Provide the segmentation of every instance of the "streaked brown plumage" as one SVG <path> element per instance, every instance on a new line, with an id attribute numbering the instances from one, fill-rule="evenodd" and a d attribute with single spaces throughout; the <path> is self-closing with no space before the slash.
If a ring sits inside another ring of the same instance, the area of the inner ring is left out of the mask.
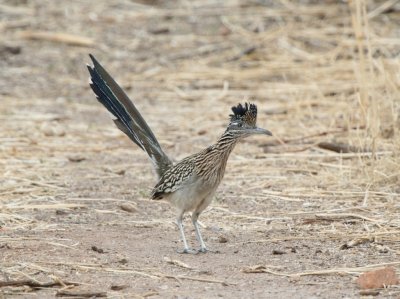
<path id="1" fill-rule="evenodd" d="M 192 220 L 200 247 L 200 252 L 206 252 L 207 248 L 202 238 L 197 221 L 200 214 L 210 203 L 217 188 L 223 178 L 228 158 L 236 144 L 239 140 L 253 134 L 259 134 L 272 135 L 269 131 L 256 127 L 257 107 L 253 104 L 238 105 L 232 108 L 233 113 L 230 117 L 230 122 L 226 130 L 215 144 L 174 164 L 163 151 L 154 135 L 134 105 L 119 86 L 91 54 L 94 67 L 88 66 L 92 83 L 90 84 L 98 99 L 116 118 L 114 121 L 118 128 L 122 131 L 135 143 L 147 153 L 152 161 L 159 179 L 152 192 L 152 200 L 165 199 L 177 208 L 178 214 L 177 221 L 184 246 L 183 252 L 193 252 L 188 247 L 183 228 L 182 221 L 183 215 L 187 212 L 192 212 Z"/>

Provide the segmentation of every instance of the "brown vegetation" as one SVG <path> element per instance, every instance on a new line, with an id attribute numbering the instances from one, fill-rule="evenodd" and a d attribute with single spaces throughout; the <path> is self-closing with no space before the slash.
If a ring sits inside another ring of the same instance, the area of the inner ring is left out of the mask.
<path id="1" fill-rule="evenodd" d="M 286 298 L 324 298 L 353 297 L 359 294 L 354 278 L 363 272 L 389 266 L 399 269 L 400 241 L 400 117 L 400 61 L 400 5 L 395 1 L 286 1 L 128 1 L 83 1 L 11 0 L 0 3 L 0 297 L 37 292 L 41 298 L 58 296 L 107 296 L 113 298 L 173 297 Z M 181 246 L 173 221 L 174 213 L 167 204 L 148 200 L 148 193 L 155 182 L 147 157 L 114 127 L 105 110 L 95 99 L 89 88 L 85 64 L 89 62 L 87 53 L 93 53 L 126 89 L 170 156 L 180 159 L 209 145 L 223 132 L 232 106 L 249 98 L 259 105 L 259 125 L 273 131 L 274 138 L 250 138 L 236 148 L 229 161 L 225 178 L 212 205 L 201 217 L 207 244 L 218 253 L 181 256 L 174 251 Z M 399 287 L 393 286 L 376 292 L 388 296 L 399 296 Z"/>

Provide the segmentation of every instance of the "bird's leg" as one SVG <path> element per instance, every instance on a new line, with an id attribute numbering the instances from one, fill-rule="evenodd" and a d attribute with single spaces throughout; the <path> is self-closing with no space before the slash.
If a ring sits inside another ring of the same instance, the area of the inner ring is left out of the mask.
<path id="1" fill-rule="evenodd" d="M 177 219 L 177 224 L 179 228 L 181 235 L 182 240 L 184 244 L 184 249 L 181 251 L 177 251 L 180 253 L 196 253 L 193 250 L 189 249 L 186 239 L 185 235 L 182 221 L 183 215 L 183 213 L 179 215 Z"/>
<path id="2" fill-rule="evenodd" d="M 199 213 L 197 212 L 193 212 L 192 217 L 192 222 L 194 226 L 197 239 L 200 244 L 200 252 L 207 252 L 208 250 L 204 242 L 200 232 L 199 226 L 197 220 L 199 216 Z"/>

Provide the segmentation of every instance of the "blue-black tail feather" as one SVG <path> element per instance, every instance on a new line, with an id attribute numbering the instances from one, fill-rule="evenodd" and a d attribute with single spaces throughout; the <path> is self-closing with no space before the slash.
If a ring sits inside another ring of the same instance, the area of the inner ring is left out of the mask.
<path id="1" fill-rule="evenodd" d="M 110 113 L 115 117 L 114 121 L 118 128 L 122 131 L 136 144 L 147 153 L 153 162 L 157 173 L 160 177 L 172 164 L 169 158 L 162 150 L 155 136 L 139 112 L 122 89 L 100 64 L 91 54 L 90 57 L 93 63 L 93 67 L 87 65 L 91 78 L 91 87 L 95 94 L 99 102 L 103 104 Z"/>

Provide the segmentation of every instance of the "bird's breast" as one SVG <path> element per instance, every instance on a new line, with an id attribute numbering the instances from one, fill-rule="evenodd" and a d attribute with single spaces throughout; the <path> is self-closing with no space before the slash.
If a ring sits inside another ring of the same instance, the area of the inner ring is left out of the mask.
<path id="1" fill-rule="evenodd" d="M 173 192 L 164 195 L 164 199 L 165 199 L 178 209 L 184 211 L 191 211 L 195 210 L 200 203 L 206 198 L 212 197 L 216 190 L 217 185 L 210 185 L 208 181 L 203 180 L 203 178 L 200 178 L 195 175 L 192 176 L 185 184 L 178 189 Z"/>

